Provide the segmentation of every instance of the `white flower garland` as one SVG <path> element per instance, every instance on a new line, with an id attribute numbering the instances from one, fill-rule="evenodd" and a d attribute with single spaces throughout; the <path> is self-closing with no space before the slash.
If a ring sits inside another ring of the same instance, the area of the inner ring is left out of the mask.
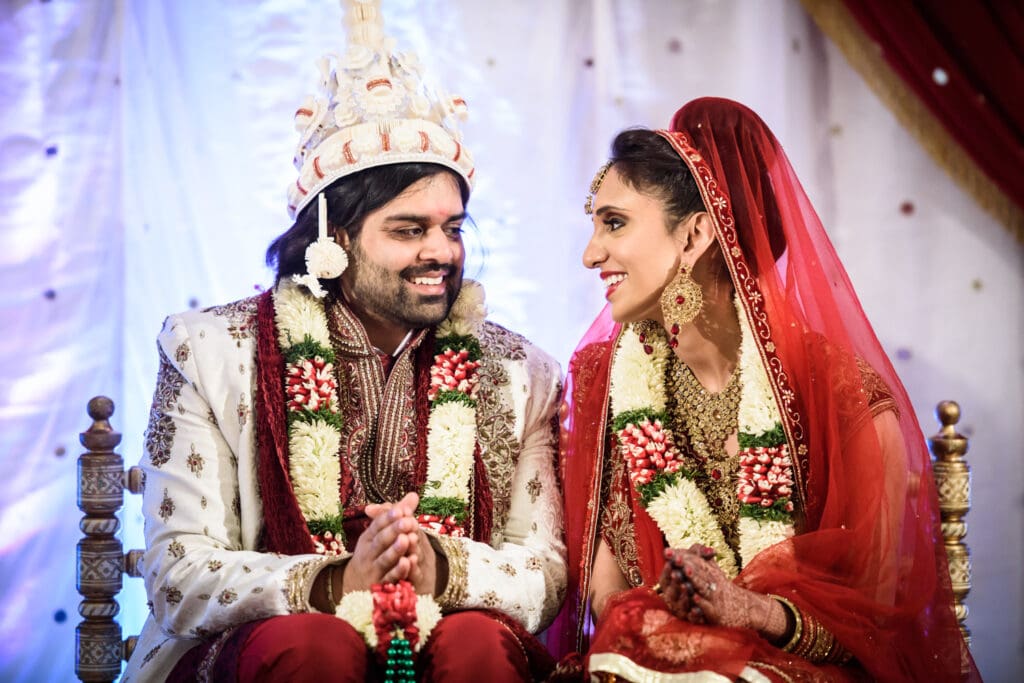
<path id="1" fill-rule="evenodd" d="M 273 292 L 279 344 L 286 359 L 285 382 L 289 443 L 289 466 L 294 494 L 311 533 L 317 553 L 336 556 L 344 551 L 341 502 L 339 497 L 341 420 L 333 362 L 334 358 L 323 301 L 305 289 L 285 279 Z M 431 405 L 427 428 L 427 482 L 422 491 L 419 520 L 423 526 L 443 534 L 463 535 L 461 521 L 468 511 L 477 437 L 475 392 L 480 350 L 476 335 L 486 315 L 483 288 L 478 282 L 466 279 L 448 318 L 438 326 L 438 346 L 448 348 L 437 354 L 431 372 Z"/>
<path id="2" fill-rule="evenodd" d="M 340 468 L 341 417 L 333 368 L 334 357 L 323 304 L 296 284 L 285 280 L 273 292 L 275 315 L 279 345 L 285 358 L 285 393 L 288 425 L 289 470 L 293 491 L 311 534 L 316 553 L 333 556 L 344 552 L 341 503 L 339 494 Z"/>
<path id="3" fill-rule="evenodd" d="M 613 428 L 634 485 L 670 547 L 688 547 L 696 542 L 714 548 L 719 566 L 731 579 L 763 549 L 792 536 L 792 469 L 778 408 L 739 300 L 735 302 L 743 335 L 739 358 L 741 389 L 739 420 L 741 472 L 736 491 L 740 502 L 739 538 L 739 561 L 725 540 L 719 523 L 684 462 L 674 443 L 671 428 L 667 427 L 665 373 L 671 349 L 661 334 L 646 335 L 629 326 L 621 333 L 610 373 L 610 398 Z"/>
<path id="4" fill-rule="evenodd" d="M 761 551 L 794 535 L 792 491 L 793 483 L 792 465 L 779 411 L 767 373 L 761 359 L 738 295 L 734 301 L 742 334 L 739 360 L 742 391 L 738 414 L 741 471 L 736 493 L 741 501 L 739 527 L 739 549 L 742 566 L 746 566 Z M 760 500 L 748 503 L 751 487 L 759 491 Z"/>
<path id="5" fill-rule="evenodd" d="M 373 594 L 369 591 L 353 591 L 346 594 L 336 607 L 335 616 L 346 621 L 362 635 L 365 641 L 372 650 L 377 648 L 379 640 L 373 619 L 374 607 Z M 427 641 L 430 634 L 442 617 L 441 609 L 437 602 L 428 596 L 419 594 L 416 601 L 416 625 L 419 631 L 419 640 L 414 649 L 417 653 Z"/>
<path id="6" fill-rule="evenodd" d="M 644 453 L 655 450 L 648 445 L 655 440 L 628 436 L 630 428 L 652 423 L 656 430 L 660 427 L 669 451 L 677 452 L 672 436 L 665 413 L 667 403 L 664 376 L 671 349 L 662 336 L 640 334 L 631 325 L 622 332 L 613 360 L 610 376 L 610 398 L 613 426 L 617 434 L 621 450 L 626 457 L 634 484 L 641 495 L 645 486 L 655 493 L 645 504 L 645 508 L 664 535 L 669 547 L 686 548 L 696 542 L 712 547 L 716 552 L 716 561 L 731 578 L 738 574 L 733 552 L 727 543 L 705 497 L 687 474 L 680 471 L 668 473 L 644 457 Z"/>
<path id="7" fill-rule="evenodd" d="M 474 280 L 465 280 L 449 315 L 437 328 L 435 361 L 430 371 L 430 389 L 427 394 L 431 404 L 427 427 L 427 462 L 426 483 L 421 493 L 418 520 L 422 526 L 441 534 L 459 537 L 465 535 L 464 521 L 469 514 L 471 483 L 474 471 L 474 456 L 477 445 L 475 394 L 478 380 L 477 374 L 481 352 L 477 336 L 486 316 L 484 288 Z"/>

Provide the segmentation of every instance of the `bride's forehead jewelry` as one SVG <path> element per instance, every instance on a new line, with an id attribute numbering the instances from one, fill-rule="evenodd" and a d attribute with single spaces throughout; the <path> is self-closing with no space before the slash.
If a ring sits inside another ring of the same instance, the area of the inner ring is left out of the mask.
<path id="1" fill-rule="evenodd" d="M 594 197 L 599 190 L 609 169 L 611 168 L 613 162 L 609 161 L 600 167 L 594 177 L 590 185 L 589 194 L 586 200 L 584 208 L 587 215 L 593 214 L 593 201 Z"/>
<path id="2" fill-rule="evenodd" d="M 344 52 L 325 54 L 317 63 L 320 74 L 320 93 L 307 97 L 295 112 L 295 126 L 300 136 L 293 161 L 300 174 L 288 189 L 288 210 L 292 219 L 323 190 L 339 178 L 370 167 L 409 162 L 437 163 L 449 168 L 464 178 L 471 188 L 475 171 L 472 156 L 463 145 L 459 125 L 467 113 L 466 100 L 431 85 L 424 76 L 419 61 L 412 52 L 395 50 L 395 40 L 385 34 L 379 0 L 344 0 L 348 41 Z"/>

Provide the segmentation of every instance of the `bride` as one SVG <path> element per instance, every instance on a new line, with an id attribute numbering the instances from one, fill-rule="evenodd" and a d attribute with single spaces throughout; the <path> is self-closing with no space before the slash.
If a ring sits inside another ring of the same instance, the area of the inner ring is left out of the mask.
<path id="1" fill-rule="evenodd" d="M 957 627 L 928 458 L 909 399 L 872 330 L 818 218 L 776 139 L 754 112 L 732 101 L 705 98 L 688 103 L 674 117 L 670 131 L 626 130 L 614 140 L 611 160 L 595 177 L 587 203 L 594 229 L 582 260 L 603 279 L 608 304 L 582 341 L 570 364 L 562 460 L 572 583 L 560 633 L 567 648 L 587 652 L 586 669 L 598 679 L 799 681 L 808 680 L 956 680 L 978 676 Z"/>

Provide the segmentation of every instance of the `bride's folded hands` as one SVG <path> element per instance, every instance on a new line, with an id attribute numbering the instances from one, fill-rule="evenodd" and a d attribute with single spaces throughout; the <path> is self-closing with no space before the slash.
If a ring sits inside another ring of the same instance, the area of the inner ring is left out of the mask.
<path id="1" fill-rule="evenodd" d="M 781 604 L 769 596 L 745 589 L 731 581 L 714 560 L 716 551 L 706 546 L 695 544 L 687 549 L 665 549 L 666 562 L 659 582 L 661 593 L 669 609 L 674 615 L 691 623 L 753 629 L 772 642 L 782 641 L 790 629 L 787 612 Z"/>

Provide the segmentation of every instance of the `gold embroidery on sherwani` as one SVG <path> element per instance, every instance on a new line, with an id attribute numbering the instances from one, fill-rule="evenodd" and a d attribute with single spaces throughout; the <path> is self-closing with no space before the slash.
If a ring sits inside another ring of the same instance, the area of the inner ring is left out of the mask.
<path id="1" fill-rule="evenodd" d="M 306 613 L 312 610 L 308 600 L 313 579 L 322 567 L 326 565 L 329 558 L 319 558 L 300 562 L 289 568 L 282 588 L 288 607 L 289 613 Z"/>
<path id="2" fill-rule="evenodd" d="M 150 662 L 154 656 L 159 652 L 163 645 L 163 643 L 159 643 L 144 656 L 142 660 L 140 665 L 140 669 Z"/>
<path id="3" fill-rule="evenodd" d="M 360 322 L 347 307 L 332 296 L 328 296 L 326 307 L 331 342 L 336 354 L 335 366 L 343 424 L 341 453 L 348 459 L 347 468 L 352 474 L 352 490 L 344 492 L 343 505 L 351 507 L 371 502 L 396 501 L 414 487 L 413 478 L 417 439 L 415 414 L 414 353 L 425 335 L 422 331 L 394 362 L 390 375 L 386 380 L 382 365 Z"/>
<path id="4" fill-rule="evenodd" d="M 421 333 L 396 359 L 384 387 L 377 429 L 376 448 L 371 467 L 362 469 L 376 475 L 374 479 L 377 494 L 384 500 L 397 500 L 414 487 L 415 456 L 417 444 L 414 355 L 425 334 Z"/>
<path id="5" fill-rule="evenodd" d="M 190 356 L 190 350 L 187 342 L 181 342 L 178 346 L 175 352 L 175 359 L 180 365 L 186 362 Z"/>
<path id="6" fill-rule="evenodd" d="M 537 498 L 544 489 L 539 477 L 539 472 L 536 471 L 532 479 L 527 482 L 527 491 L 530 496 L 531 503 L 535 503 Z"/>
<path id="7" fill-rule="evenodd" d="M 160 468 L 170 459 L 176 427 L 173 419 L 170 415 L 177 405 L 184 382 L 183 376 L 167 357 L 162 347 L 158 346 L 159 358 L 159 368 L 156 388 L 151 408 L 148 426 L 145 435 L 145 448 L 149 454 L 150 462 L 155 468 Z"/>
<path id="8" fill-rule="evenodd" d="M 436 538 L 447 560 L 448 566 L 448 581 L 444 591 L 437 599 L 439 606 L 446 611 L 457 609 L 462 605 L 466 598 L 468 587 L 468 557 L 462 542 L 449 536 L 436 536 Z"/>
<path id="9" fill-rule="evenodd" d="M 207 308 L 202 312 L 211 312 L 217 316 L 222 316 L 228 318 L 228 333 L 236 342 L 237 347 L 241 348 L 244 341 L 255 337 L 256 317 L 258 309 L 258 296 L 254 296 L 223 305 Z"/>
<path id="10" fill-rule="evenodd" d="M 159 515 L 163 520 L 166 523 L 171 516 L 173 515 L 176 508 L 176 505 L 171 497 L 167 488 L 165 488 L 163 492 L 163 497 L 159 509 Z"/>
<path id="11" fill-rule="evenodd" d="M 520 449 L 520 443 L 514 432 L 515 418 L 511 405 L 508 373 L 502 361 L 526 361 L 524 338 L 493 323 L 485 322 L 479 336 L 483 354 L 478 372 L 479 381 L 476 395 L 478 440 L 492 495 L 492 544 L 496 547 L 501 541 L 501 531 L 504 527 L 511 502 L 511 487 Z"/>

